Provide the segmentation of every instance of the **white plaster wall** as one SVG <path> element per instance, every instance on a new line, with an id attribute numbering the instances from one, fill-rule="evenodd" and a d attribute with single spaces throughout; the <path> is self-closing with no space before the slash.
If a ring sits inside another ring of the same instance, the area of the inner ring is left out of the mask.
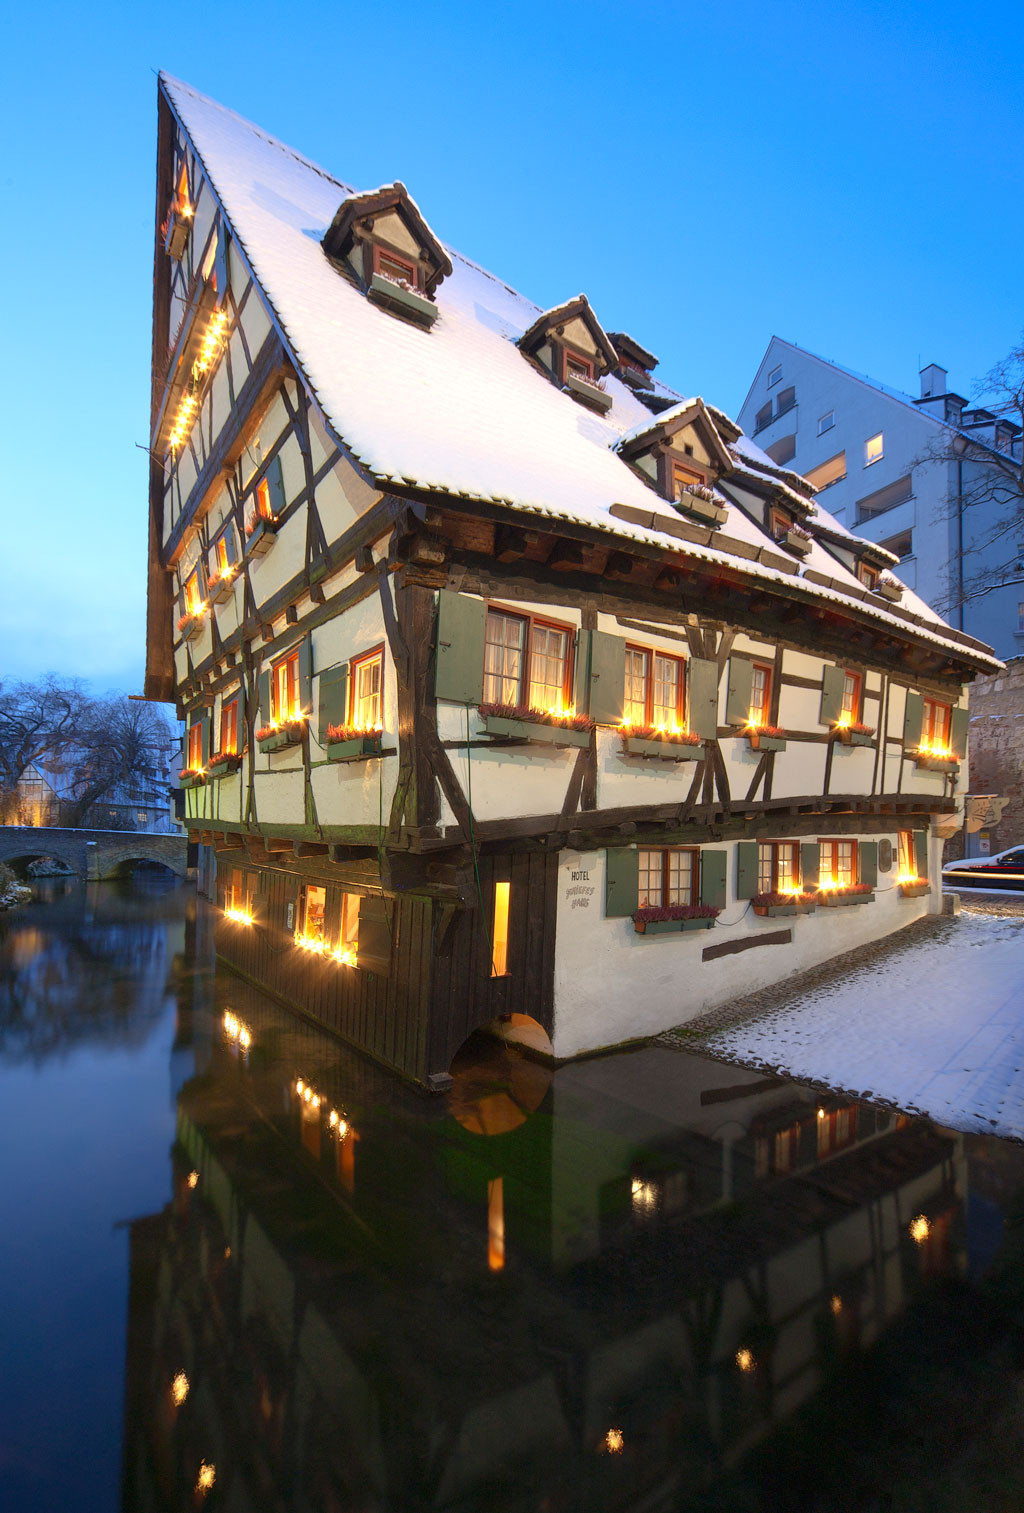
<path id="1" fill-rule="evenodd" d="M 260 823 L 293 825 L 305 823 L 304 795 L 304 778 L 299 751 L 287 748 L 283 751 L 269 754 L 269 762 L 281 764 L 279 768 L 262 769 L 258 766 L 255 775 L 255 799 L 258 818 Z"/>

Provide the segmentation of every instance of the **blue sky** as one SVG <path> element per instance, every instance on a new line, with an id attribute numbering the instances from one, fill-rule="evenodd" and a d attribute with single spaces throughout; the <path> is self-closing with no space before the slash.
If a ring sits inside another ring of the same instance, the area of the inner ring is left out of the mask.
<path id="1" fill-rule="evenodd" d="M 626 330 L 659 355 L 665 381 L 736 412 L 772 333 L 914 392 L 919 362 L 940 361 L 961 393 L 1016 341 L 1024 324 L 1020 254 L 1024 236 L 1017 4 L 991 3 L 980 13 L 947 3 L 752 4 L 526 2 L 490 8 L 465 3 L 296 6 L 229 0 L 214 7 L 33 5 L 8 20 L 0 71 L 3 314 L 0 677 L 30 677 L 47 670 L 88 678 L 96 688 L 140 689 L 144 652 L 148 396 L 157 68 L 179 75 L 364 189 L 401 177 L 441 236 L 547 307 L 583 289 L 607 328 Z"/>

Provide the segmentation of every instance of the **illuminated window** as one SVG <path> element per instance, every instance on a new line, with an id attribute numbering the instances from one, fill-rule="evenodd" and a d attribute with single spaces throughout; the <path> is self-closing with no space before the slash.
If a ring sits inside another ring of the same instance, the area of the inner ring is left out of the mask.
<path id="1" fill-rule="evenodd" d="M 256 880 L 255 874 L 245 872 L 238 868 L 231 868 L 228 885 L 225 891 L 225 907 L 239 911 L 250 913 L 255 890 Z"/>
<path id="2" fill-rule="evenodd" d="M 916 850 L 914 842 L 913 832 L 902 830 L 898 833 L 898 877 L 905 878 L 911 878 L 916 876 Z"/>
<path id="3" fill-rule="evenodd" d="M 506 881 L 497 881 L 495 886 L 492 934 L 492 964 L 491 975 L 495 977 L 506 976 L 508 971 L 508 956 L 510 883 Z"/>
<path id="4" fill-rule="evenodd" d="M 325 940 L 326 914 L 326 887 L 307 884 L 302 887 L 300 899 L 298 934 L 306 940 L 321 941 Z"/>
<path id="5" fill-rule="evenodd" d="M 874 590 L 877 586 L 879 578 L 879 570 L 875 567 L 862 561 L 857 566 L 857 576 L 860 583 L 869 589 Z"/>
<path id="6" fill-rule="evenodd" d="M 359 730 L 381 730 L 383 725 L 382 710 L 383 649 L 377 649 L 352 661 L 350 669 L 350 723 Z"/>
<path id="7" fill-rule="evenodd" d="M 202 721 L 191 724 L 188 730 L 187 768 L 191 771 L 199 771 L 202 766 Z"/>
<path id="8" fill-rule="evenodd" d="M 857 841 L 835 839 L 819 841 L 819 879 L 822 884 L 842 888 L 853 886 L 857 881 Z"/>
<path id="9" fill-rule="evenodd" d="M 418 287 L 418 272 L 414 264 L 394 253 L 375 245 L 374 250 L 374 271 L 390 279 L 405 283 L 414 288 Z"/>
<path id="10" fill-rule="evenodd" d="M 186 613 L 193 615 L 199 612 L 203 606 L 203 598 L 198 566 L 187 576 L 184 586 L 184 600 Z"/>
<path id="11" fill-rule="evenodd" d="M 758 842 L 758 892 L 765 893 L 796 890 L 799 884 L 798 847 L 796 842 L 763 842 Z"/>
<path id="12" fill-rule="evenodd" d="M 846 670 L 844 677 L 843 697 L 841 714 L 842 722 L 847 724 L 859 722 L 861 711 L 861 696 L 862 682 L 860 674 Z"/>
<path id="13" fill-rule="evenodd" d="M 486 703 L 522 705 L 561 712 L 568 706 L 569 655 L 571 631 L 567 628 L 499 610 L 488 610 L 485 633 L 484 677 L 483 696 Z"/>
<path id="14" fill-rule="evenodd" d="M 275 520 L 271 497 L 268 476 L 264 475 L 256 485 L 255 498 L 255 512 L 258 519 Z"/>
<path id="15" fill-rule="evenodd" d="M 752 667 L 751 697 L 747 723 L 758 729 L 770 723 L 770 716 L 772 669 L 768 665 L 755 663 Z"/>
<path id="16" fill-rule="evenodd" d="M 846 452 L 842 451 L 813 468 L 807 470 L 804 474 L 805 479 L 817 490 L 823 490 L 832 484 L 845 478 L 847 470 L 846 465 Z"/>
<path id="17" fill-rule="evenodd" d="M 212 572 L 215 577 L 219 578 L 228 573 L 232 565 L 228 528 L 224 528 L 215 539 L 212 546 L 210 556 Z"/>
<path id="18" fill-rule="evenodd" d="M 505 1235 L 503 1189 L 503 1178 L 499 1177 L 488 1181 L 488 1265 L 490 1270 L 495 1271 L 503 1269 L 505 1262 Z"/>
<path id="19" fill-rule="evenodd" d="M 531 634 L 529 688 L 528 701 L 531 706 L 543 709 L 563 709 L 565 701 L 565 689 L 568 655 L 569 633 L 565 630 L 542 624 L 534 624 Z"/>
<path id="20" fill-rule="evenodd" d="M 299 706 L 298 683 L 298 651 L 296 650 L 272 665 L 271 682 L 271 712 L 272 720 L 279 724 L 299 717 L 302 711 Z"/>
<path id="21" fill-rule="evenodd" d="M 638 882 L 638 903 L 640 907 L 662 907 L 670 905 L 690 905 L 698 902 L 699 873 L 699 851 L 694 848 L 677 849 L 640 850 L 638 854 L 639 869 Z"/>
<path id="22" fill-rule="evenodd" d="M 829 430 L 833 428 L 835 424 L 834 410 L 830 410 L 818 418 L 817 433 L 819 436 L 824 434 Z"/>
<path id="23" fill-rule="evenodd" d="M 528 619 L 492 610 L 488 611 L 486 624 L 483 699 L 488 703 L 516 705 L 520 703 L 527 642 Z"/>
<path id="24" fill-rule="evenodd" d="M 360 895 L 343 892 L 341 906 L 340 935 L 339 946 L 357 955 L 360 902 Z"/>
<path id="25" fill-rule="evenodd" d="M 923 704 L 922 745 L 947 750 L 949 746 L 951 715 L 951 706 L 925 697 Z"/>
<path id="26" fill-rule="evenodd" d="M 882 459 L 884 452 L 883 433 L 879 432 L 865 441 L 865 467 Z"/>
<path id="27" fill-rule="evenodd" d="M 681 658 L 636 647 L 627 647 L 624 717 L 627 723 L 677 730 L 685 729 L 685 661 Z"/>
<path id="28" fill-rule="evenodd" d="M 219 751 L 225 755 L 238 753 L 238 698 L 222 704 L 220 723 L 220 736 Z"/>
<path id="29" fill-rule="evenodd" d="M 564 349 L 563 381 L 571 377 L 592 383 L 594 379 L 593 361 L 583 355 L 570 349 Z"/>
<path id="30" fill-rule="evenodd" d="M 648 712 L 648 700 L 651 654 L 648 650 L 627 646 L 625 654 L 625 677 L 624 722 L 641 726 L 649 723 Z"/>

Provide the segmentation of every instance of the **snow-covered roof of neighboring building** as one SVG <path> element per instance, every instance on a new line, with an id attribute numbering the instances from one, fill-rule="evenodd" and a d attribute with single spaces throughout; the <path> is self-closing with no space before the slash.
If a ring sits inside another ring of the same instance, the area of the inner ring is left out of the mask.
<path id="1" fill-rule="evenodd" d="M 335 435 L 381 487 L 407 487 L 502 504 L 735 567 L 749 576 L 799 584 L 810 595 L 842 601 L 847 586 L 859 601 L 863 593 L 853 574 L 816 542 L 807 564 L 828 575 L 836 587 L 830 589 L 724 549 L 728 538 L 773 545 L 738 505 L 730 502 L 721 546 L 684 543 L 670 533 L 622 518 L 621 507 L 667 517 L 674 514 L 614 450 L 623 435 L 660 421 L 626 383 L 609 374 L 604 386 L 613 403 L 605 415 L 584 408 L 550 382 L 515 344 L 542 314 L 539 307 L 448 246 L 453 271 L 436 292 L 438 316 L 429 331 L 395 317 L 373 303 L 330 263 L 320 243 L 343 201 L 356 191 L 266 133 L 179 81 L 160 75 L 167 97 L 192 142 L 237 241 L 270 307 L 276 326 Z M 738 468 L 758 472 L 805 501 L 768 458 L 744 438 L 733 453 Z M 912 633 L 949 644 L 959 640 L 924 603 L 908 593 L 907 607 L 919 620 Z M 906 635 L 908 622 L 879 604 L 860 602 L 858 610 Z M 659 383 L 656 392 L 679 403 L 683 398 Z M 823 523 L 834 523 L 818 505 Z"/>

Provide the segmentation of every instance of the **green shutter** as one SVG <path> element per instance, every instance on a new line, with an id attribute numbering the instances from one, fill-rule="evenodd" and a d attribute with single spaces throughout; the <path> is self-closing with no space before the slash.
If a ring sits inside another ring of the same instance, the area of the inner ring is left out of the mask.
<path id="1" fill-rule="evenodd" d="M 928 831 L 914 831 L 913 838 L 916 876 L 921 879 L 928 879 Z"/>
<path id="2" fill-rule="evenodd" d="M 268 467 L 265 475 L 268 487 L 270 506 L 274 517 L 279 518 L 284 510 L 286 505 L 283 475 L 283 468 L 280 453 L 273 458 Z"/>
<path id="3" fill-rule="evenodd" d="M 806 891 L 812 891 L 818 887 L 820 872 L 820 849 L 817 841 L 801 842 L 800 849 L 800 878 L 802 888 Z"/>
<path id="4" fill-rule="evenodd" d="M 214 276 L 218 307 L 223 305 L 228 289 L 228 239 L 226 230 L 222 218 L 218 224 L 214 265 Z"/>
<path id="5" fill-rule="evenodd" d="M 877 885 L 878 875 L 878 843 L 874 841 L 861 841 L 858 846 L 859 868 L 859 882 L 873 888 Z"/>
<path id="6" fill-rule="evenodd" d="M 257 727 L 269 725 L 272 721 L 271 690 L 271 675 L 269 669 L 261 672 L 259 682 L 259 711 L 257 719 Z"/>
<path id="7" fill-rule="evenodd" d="M 327 743 L 327 729 L 329 725 L 341 726 L 346 724 L 348 716 L 348 684 L 349 668 L 346 662 L 321 673 L 319 680 L 319 726 L 318 737 L 319 743 L 323 748 Z"/>
<path id="8" fill-rule="evenodd" d="M 950 748 L 953 756 L 962 761 L 966 757 L 968 732 L 969 712 L 967 707 L 954 707 L 951 713 L 950 736 Z"/>
<path id="9" fill-rule="evenodd" d="M 687 690 L 687 727 L 690 733 L 706 740 L 716 739 L 718 727 L 718 697 L 719 673 L 717 661 L 691 657 L 686 664 Z"/>
<path id="10" fill-rule="evenodd" d="M 639 857 L 637 849 L 632 847 L 606 849 L 605 916 L 609 918 L 631 916 L 638 908 L 638 879 Z"/>
<path id="11" fill-rule="evenodd" d="M 845 670 L 837 666 L 826 665 L 823 670 L 821 699 L 819 720 L 821 724 L 829 726 L 836 724 L 842 714 L 845 685 Z"/>
<path id="12" fill-rule="evenodd" d="M 298 646 L 298 698 L 301 711 L 308 716 L 312 716 L 312 667 L 311 638 L 307 635 Z"/>
<path id="13" fill-rule="evenodd" d="M 575 635 L 573 665 L 573 704 L 577 713 L 586 714 L 589 709 L 589 689 L 590 643 L 592 632 L 580 628 Z"/>
<path id="14" fill-rule="evenodd" d="M 723 850 L 712 850 L 702 849 L 700 855 L 700 903 L 721 909 L 725 907 L 727 894 L 727 852 Z"/>
<path id="15" fill-rule="evenodd" d="M 919 747 L 922 738 L 923 724 L 923 699 L 921 695 L 912 691 L 908 691 L 906 698 L 903 738 L 905 748 L 913 750 Z"/>
<path id="16" fill-rule="evenodd" d="M 751 899 L 758 891 L 758 871 L 759 847 L 757 841 L 739 841 L 736 847 L 736 857 L 737 899 Z"/>
<path id="17" fill-rule="evenodd" d="M 238 560 L 238 556 L 234 530 L 229 523 L 225 528 L 222 534 L 224 539 L 228 561 L 230 565 L 235 565 Z"/>
<path id="18" fill-rule="evenodd" d="M 392 928 L 391 923 L 392 901 L 377 895 L 361 897 L 359 912 L 357 946 L 357 967 L 379 976 L 389 976 L 391 969 Z"/>
<path id="19" fill-rule="evenodd" d="M 588 702 L 585 710 L 597 724 L 620 725 L 623 716 L 625 685 L 625 638 L 596 630 L 588 633 L 589 657 Z M 577 702 L 577 710 L 583 712 Z"/>
<path id="20" fill-rule="evenodd" d="M 729 675 L 725 722 L 729 725 L 748 725 L 752 692 L 753 668 L 751 662 L 731 656 L 729 666 Z"/>
<path id="21" fill-rule="evenodd" d="M 442 589 L 439 593 L 435 679 L 435 698 L 468 705 L 481 703 L 483 696 L 483 671 L 486 607 L 482 601 Z"/>

